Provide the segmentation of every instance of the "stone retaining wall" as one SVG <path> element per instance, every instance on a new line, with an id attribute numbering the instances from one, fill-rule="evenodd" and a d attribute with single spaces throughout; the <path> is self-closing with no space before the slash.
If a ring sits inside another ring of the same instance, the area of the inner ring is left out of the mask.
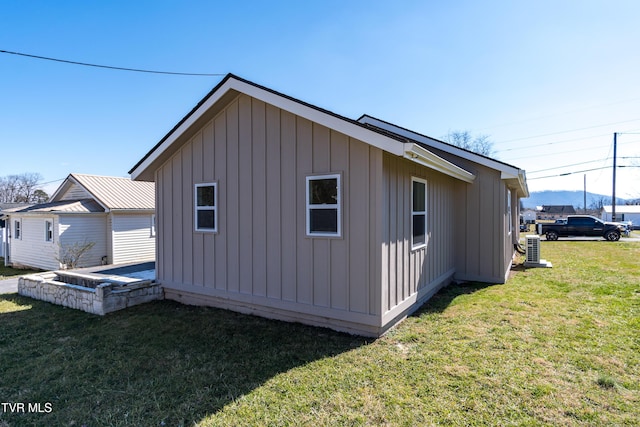
<path id="1" fill-rule="evenodd" d="M 124 284 L 111 281 L 106 281 L 97 285 L 95 289 L 57 281 L 58 275 L 54 272 L 28 275 L 19 278 L 18 291 L 20 295 L 95 314 L 102 315 L 136 305 L 164 298 L 163 289 L 159 284 L 149 280 L 138 281 Z"/>

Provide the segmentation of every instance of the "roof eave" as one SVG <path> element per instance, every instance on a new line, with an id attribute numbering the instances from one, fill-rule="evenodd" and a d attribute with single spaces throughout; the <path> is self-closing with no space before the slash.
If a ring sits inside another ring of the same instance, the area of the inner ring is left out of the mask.
<path id="1" fill-rule="evenodd" d="M 440 157 L 421 146 L 414 143 L 404 143 L 403 157 L 419 164 L 465 182 L 470 183 L 474 182 L 476 175 Z"/>
<path id="2" fill-rule="evenodd" d="M 226 78 L 211 92 L 186 116 L 150 151 L 129 171 L 133 180 L 154 181 L 154 163 L 213 106 L 231 91 L 242 93 L 329 128 L 398 156 L 402 156 L 402 144 L 397 140 L 371 130 L 362 125 L 298 100 L 230 75 Z"/>
<path id="3" fill-rule="evenodd" d="M 509 186 L 517 191 L 518 195 L 522 198 L 528 198 L 530 195 L 526 179 L 526 174 L 524 170 L 518 169 L 513 173 L 509 173 L 505 171 L 501 171 L 501 179 L 507 182 Z"/>
<path id="4" fill-rule="evenodd" d="M 110 212 L 115 214 L 120 213 L 151 213 L 155 212 L 155 208 L 125 208 L 121 209 L 111 209 Z"/>

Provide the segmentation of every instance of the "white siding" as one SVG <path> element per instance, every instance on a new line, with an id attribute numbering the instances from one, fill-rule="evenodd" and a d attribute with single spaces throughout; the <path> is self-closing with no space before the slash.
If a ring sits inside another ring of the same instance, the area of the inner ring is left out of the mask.
<path id="1" fill-rule="evenodd" d="M 113 214 L 111 218 L 112 230 L 113 259 L 110 261 L 114 264 L 142 261 L 153 261 L 155 258 L 155 237 L 151 235 L 152 214 Z"/>
<path id="2" fill-rule="evenodd" d="M 67 191 L 58 198 L 58 200 L 71 200 L 90 199 L 94 198 L 81 186 L 77 184 L 73 184 Z"/>
<path id="3" fill-rule="evenodd" d="M 45 270 L 59 269 L 59 263 L 56 258 L 57 257 L 58 241 L 57 222 L 53 216 L 11 216 L 10 227 L 14 227 L 15 220 L 22 220 L 22 234 L 21 239 L 12 238 L 10 252 L 11 262 L 16 265 L 21 265 L 33 267 Z M 45 241 L 45 221 L 49 221 L 54 220 L 54 234 L 53 242 L 49 242 Z"/>
<path id="4" fill-rule="evenodd" d="M 84 267 L 98 265 L 102 264 L 102 257 L 107 255 L 107 246 L 106 215 L 102 214 L 92 214 L 90 215 L 61 215 L 59 218 L 59 240 L 62 245 L 68 245 L 76 243 L 91 242 L 95 243 L 94 247 L 84 256 L 80 263 L 79 267 Z"/>
<path id="5" fill-rule="evenodd" d="M 4 257 L 5 244 L 6 240 L 7 233 L 6 232 L 6 228 L 0 228 L 0 257 Z"/>

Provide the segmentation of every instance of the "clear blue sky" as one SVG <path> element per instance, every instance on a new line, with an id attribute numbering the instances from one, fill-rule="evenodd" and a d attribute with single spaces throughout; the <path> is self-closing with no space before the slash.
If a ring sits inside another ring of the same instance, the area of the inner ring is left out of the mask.
<path id="1" fill-rule="evenodd" d="M 268 1 L 103 1 L 0 1 L 0 50 L 120 67 L 180 72 L 234 74 L 353 119 L 366 113 L 439 139 L 455 129 L 490 135 L 498 159 L 527 170 L 529 190 L 582 190 L 585 173 L 589 192 L 612 194 L 612 145 L 614 132 L 628 132 L 618 136 L 618 165 L 633 166 L 618 169 L 617 196 L 640 198 L 640 133 L 640 108 L 639 1 L 544 0 L 540 1 Z M 64 64 L 0 53 L 0 176 L 30 172 L 41 172 L 51 192 L 69 172 L 122 176 L 178 122 L 222 77 L 191 77 L 135 73 Z"/>

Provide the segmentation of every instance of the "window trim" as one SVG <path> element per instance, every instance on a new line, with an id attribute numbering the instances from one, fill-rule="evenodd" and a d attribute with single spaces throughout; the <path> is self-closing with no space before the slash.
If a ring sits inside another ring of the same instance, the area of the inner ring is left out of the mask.
<path id="1" fill-rule="evenodd" d="M 428 198 L 428 182 L 424 179 L 411 176 L 411 196 L 410 200 L 411 214 L 411 250 L 418 250 L 427 247 L 427 237 L 428 233 L 427 226 Z M 414 211 L 413 201 L 414 191 L 414 182 L 424 185 L 424 211 Z M 414 241 L 414 217 L 420 215 L 424 215 L 424 241 L 415 245 Z"/>
<path id="2" fill-rule="evenodd" d="M 217 182 L 212 182 L 200 183 L 194 184 L 194 198 L 193 202 L 194 210 L 194 231 L 198 232 L 211 233 L 218 233 L 218 226 L 219 218 L 217 210 L 218 210 L 218 193 Z M 213 206 L 198 206 L 198 189 L 202 187 L 214 187 L 214 195 Z M 198 228 L 198 215 L 199 211 L 214 211 L 214 228 Z"/>
<path id="3" fill-rule="evenodd" d="M 305 206 L 306 224 L 305 229 L 307 237 L 329 237 L 338 238 L 342 237 L 342 193 L 341 173 L 328 173 L 326 174 L 316 174 L 306 176 L 305 183 Z M 337 200 L 335 204 L 313 205 L 310 202 L 310 182 L 316 180 L 322 180 L 325 179 L 337 179 Z M 336 232 L 311 232 L 311 209 L 315 210 L 324 209 L 337 209 L 337 228 Z"/>
<path id="4" fill-rule="evenodd" d="M 20 219 L 14 219 L 14 229 L 13 238 L 16 240 L 22 240 L 22 220 Z"/>
<path id="5" fill-rule="evenodd" d="M 151 214 L 150 221 L 150 237 L 155 237 L 156 235 L 156 214 L 154 213 L 155 214 Z"/>
<path id="6" fill-rule="evenodd" d="M 511 189 L 507 188 L 507 211 L 508 231 L 507 235 L 511 235 L 513 231 L 513 225 L 512 204 L 512 196 Z"/>
<path id="7" fill-rule="evenodd" d="M 45 222 L 45 226 L 44 230 L 45 234 L 45 242 L 49 243 L 53 243 L 54 241 L 54 221 L 51 219 L 46 219 Z M 48 228 L 48 225 L 50 225 L 50 228 Z"/>

